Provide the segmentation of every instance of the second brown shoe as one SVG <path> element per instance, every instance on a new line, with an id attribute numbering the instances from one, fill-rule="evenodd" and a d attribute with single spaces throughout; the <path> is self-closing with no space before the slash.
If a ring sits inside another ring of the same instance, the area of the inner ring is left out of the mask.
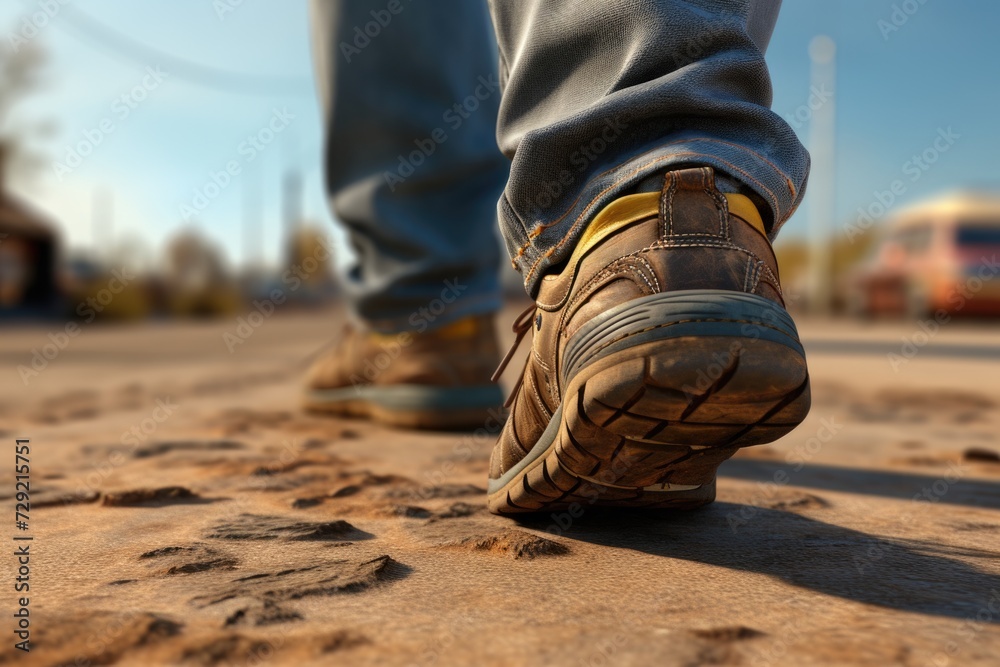
<path id="1" fill-rule="evenodd" d="M 395 334 L 379 334 L 349 325 L 336 345 L 317 359 L 308 373 L 304 406 L 308 411 L 369 419 L 391 426 L 440 430 L 472 429 L 496 422 L 503 399 L 499 388 L 489 379 L 498 361 L 499 355 L 492 314 L 468 317 L 440 328 L 420 333 L 407 331 Z"/>
<path id="2" fill-rule="evenodd" d="M 740 447 L 770 442 L 788 433 L 805 418 L 811 402 L 805 356 L 793 322 L 784 308 L 775 258 L 758 211 L 746 196 L 719 193 L 710 167 L 667 172 L 662 192 L 629 195 L 609 204 L 591 223 L 562 272 L 543 277 L 536 304 L 515 323 L 518 339 L 532 331 L 532 349 L 510 404 L 511 413 L 492 455 L 488 505 L 494 513 L 532 512 L 603 505 L 634 507 L 694 507 L 714 501 L 716 469 Z"/>

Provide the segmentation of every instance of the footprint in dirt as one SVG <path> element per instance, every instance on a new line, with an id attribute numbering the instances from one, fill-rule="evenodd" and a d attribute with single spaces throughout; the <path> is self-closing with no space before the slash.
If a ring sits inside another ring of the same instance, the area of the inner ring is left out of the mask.
<path id="1" fill-rule="evenodd" d="M 234 518 L 225 520 L 215 524 L 204 533 L 204 538 L 227 540 L 269 540 L 282 539 L 294 541 L 340 541 L 347 540 L 354 541 L 374 538 L 372 534 L 360 530 L 348 522 L 341 520 L 321 522 L 302 521 L 280 517 L 249 514 L 240 514 Z"/>
<path id="2" fill-rule="evenodd" d="M 78 610 L 50 615 L 48 623 L 40 624 L 32 633 L 32 647 L 44 647 L 45 664 L 68 665 L 86 664 L 90 665 L 135 664 L 205 665 L 254 664 L 265 662 L 261 657 L 279 655 L 291 665 L 314 661 L 318 657 L 351 650 L 372 643 L 367 637 L 352 630 L 329 629 L 296 636 L 293 642 L 282 634 L 239 632 L 227 628 L 213 629 L 200 624 L 187 626 L 176 620 L 154 612 L 132 611 Z M 0 663 L 16 663 L 24 655 L 10 643 L 0 650 Z M 239 622 L 232 625 L 246 625 Z"/>
<path id="3" fill-rule="evenodd" d="M 243 626 L 262 626 L 299 621 L 305 618 L 297 611 L 280 606 L 275 600 L 265 599 L 261 602 L 255 602 L 240 608 L 227 617 L 224 623 L 224 627 Z"/>
<path id="4" fill-rule="evenodd" d="M 59 665 L 96 664 L 108 665 L 116 664 L 135 651 L 159 649 L 180 636 L 184 627 L 181 623 L 156 613 L 137 611 L 117 612 L 87 609 L 58 612 L 54 609 L 46 622 L 32 628 L 31 645 L 44 647 L 45 664 Z M 4 650 L 0 651 L 0 663 L 17 664 L 23 653 L 13 647 L 13 643 L 8 641 Z"/>
<path id="5" fill-rule="evenodd" d="M 185 487 L 174 486 L 151 489 L 137 489 L 104 493 L 101 504 L 106 507 L 162 507 L 179 504 L 204 504 L 214 502 L 218 499 L 203 498 Z"/>
<path id="6" fill-rule="evenodd" d="M 145 552 L 139 556 L 138 560 L 145 562 L 155 576 L 166 576 L 235 569 L 239 562 L 235 557 L 202 543 L 197 543 L 187 546 L 168 546 Z"/>
<path id="7" fill-rule="evenodd" d="M 396 561 L 386 554 L 372 559 L 360 560 L 320 560 L 298 567 L 253 573 L 226 581 L 207 581 L 201 588 L 202 593 L 190 600 L 203 609 L 233 599 L 246 600 L 249 606 L 244 608 L 244 614 L 238 618 L 228 617 L 227 623 L 237 623 L 248 615 L 255 618 L 271 613 L 264 609 L 263 601 L 269 601 L 275 604 L 315 596 L 327 596 L 346 593 L 358 593 L 405 578 L 410 572 L 410 568 Z"/>
<path id="8" fill-rule="evenodd" d="M 354 631 L 346 630 L 327 630 L 316 634 L 296 635 L 294 641 L 290 641 L 282 634 L 274 635 L 252 636 L 234 632 L 219 631 L 188 640 L 178 649 L 158 660 L 159 664 L 177 664 L 212 667 L 219 665 L 247 665 L 270 664 L 270 658 L 280 655 L 282 664 L 313 664 L 317 657 L 343 652 L 372 643 L 370 639 Z"/>
<path id="9" fill-rule="evenodd" d="M 517 529 L 508 529 L 499 531 L 492 531 L 466 537 L 455 541 L 442 543 L 442 546 L 453 549 L 484 553 L 516 560 L 569 554 L 570 550 L 563 544 L 552 539 Z"/>
<path id="10" fill-rule="evenodd" d="M 484 505 L 467 505 L 462 503 L 435 510 L 424 510 L 426 514 L 411 518 L 401 518 L 404 529 L 420 543 L 450 551 L 461 551 L 517 560 L 528 560 L 536 558 L 569 554 L 570 550 L 564 543 L 553 536 L 538 534 L 510 526 L 509 519 L 493 516 L 486 513 Z M 456 511 L 456 505 L 462 505 Z"/>
<path id="11" fill-rule="evenodd" d="M 246 450 L 246 445 L 240 442 L 232 440 L 185 440 L 183 441 L 158 441 L 136 448 L 132 453 L 133 458 L 147 458 L 161 456 L 177 452 L 184 452 L 185 454 L 207 452 Z"/>
<path id="12" fill-rule="evenodd" d="M 100 497 L 99 492 L 83 489 L 74 492 L 64 487 L 42 487 L 37 489 L 32 486 L 31 503 L 31 509 L 38 509 L 52 507 L 59 507 L 96 502 Z M 6 500 L 13 497 L 11 494 L 0 494 L 0 500 Z"/>

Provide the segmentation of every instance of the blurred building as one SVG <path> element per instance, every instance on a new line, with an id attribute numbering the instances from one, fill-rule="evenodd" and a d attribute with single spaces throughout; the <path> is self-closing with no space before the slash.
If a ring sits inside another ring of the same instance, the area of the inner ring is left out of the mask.
<path id="1" fill-rule="evenodd" d="M 58 305 L 59 297 L 56 278 L 58 241 L 52 225 L 30 207 L 8 192 L 6 185 L 5 170 L 6 155 L 4 148 L 0 145 L 0 318 L 43 316 L 53 315 Z"/>

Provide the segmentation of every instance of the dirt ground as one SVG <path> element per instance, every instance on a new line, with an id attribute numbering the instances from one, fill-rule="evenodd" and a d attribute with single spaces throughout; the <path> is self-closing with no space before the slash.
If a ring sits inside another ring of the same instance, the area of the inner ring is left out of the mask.
<path id="1" fill-rule="evenodd" d="M 582 516 L 552 515 L 524 523 L 487 514 L 484 493 L 491 434 L 405 433 L 357 422 L 314 418 L 298 412 L 299 382 L 307 356 L 337 334 L 339 314 L 275 314 L 230 352 L 222 335 L 235 329 L 234 321 L 86 327 L 24 384 L 18 371 L 58 328 L 5 329 L 0 335 L 0 436 L 7 449 L 0 493 L 9 512 L 0 539 L 30 535 L 30 654 L 14 649 L 16 557 L 1 557 L 0 662 L 29 665 L 752 665 L 997 665 L 1000 661 L 1000 339 L 994 327 L 951 322 L 930 334 L 908 323 L 869 325 L 804 320 L 801 327 L 811 364 L 815 407 L 806 423 L 776 444 L 746 449 L 721 469 L 718 503 L 693 513 L 622 516 L 587 508 Z M 31 503 L 29 531 L 14 528 L 14 438 L 31 438 Z"/>

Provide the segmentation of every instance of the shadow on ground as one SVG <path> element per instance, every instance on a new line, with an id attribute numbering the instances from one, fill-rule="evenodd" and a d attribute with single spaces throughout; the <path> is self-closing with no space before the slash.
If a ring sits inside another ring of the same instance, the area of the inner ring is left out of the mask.
<path id="1" fill-rule="evenodd" d="M 1000 624 L 1000 613 L 992 612 L 1000 603 L 1000 575 L 987 572 L 957 558 L 995 564 L 999 555 L 993 552 L 911 540 L 888 539 L 808 518 L 794 513 L 740 504 L 720 502 L 701 510 L 680 514 L 634 514 L 625 516 L 592 508 L 562 533 L 564 538 L 605 546 L 766 575 L 802 589 L 890 609 Z M 526 527 L 544 529 L 552 524 L 551 516 L 545 519 L 522 521 Z"/>
<path id="2" fill-rule="evenodd" d="M 792 466 L 782 460 L 742 459 L 738 458 L 727 461 L 720 469 L 720 477 L 747 481 L 774 482 L 776 473 L 783 471 L 789 484 L 799 487 L 908 500 L 917 499 L 941 503 L 993 509 L 1000 509 L 1000 482 L 962 478 L 968 468 L 960 466 L 940 475 L 931 475 L 816 464 L 806 464 L 799 470 L 792 472 L 799 464 Z"/>

